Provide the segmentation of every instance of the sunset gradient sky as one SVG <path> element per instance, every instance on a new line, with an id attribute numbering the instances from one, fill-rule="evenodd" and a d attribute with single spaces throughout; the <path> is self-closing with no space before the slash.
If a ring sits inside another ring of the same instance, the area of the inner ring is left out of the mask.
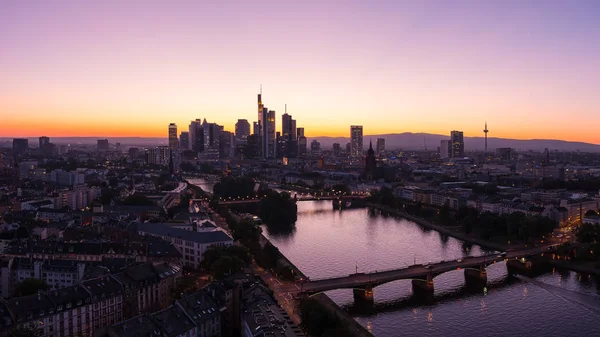
<path id="1" fill-rule="evenodd" d="M 166 137 L 168 123 L 173 122 L 185 130 L 192 119 L 202 118 L 222 124 L 230 131 L 238 118 L 256 120 L 256 95 L 262 83 L 264 104 L 278 113 L 277 129 L 285 105 L 308 135 L 348 136 L 350 124 L 363 124 L 365 134 L 412 132 L 447 133 L 453 129 L 464 130 L 466 136 L 479 136 L 487 119 L 492 137 L 564 139 L 600 143 L 600 19 L 600 1 L 375 1 L 260 1 L 152 1 L 146 0 L 58 1 L 0 0 L 0 137 L 25 136 L 137 136 Z"/>

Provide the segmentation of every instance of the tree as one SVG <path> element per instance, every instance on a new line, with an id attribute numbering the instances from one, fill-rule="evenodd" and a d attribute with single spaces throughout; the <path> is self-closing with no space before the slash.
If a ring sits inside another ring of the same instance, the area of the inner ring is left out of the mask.
<path id="1" fill-rule="evenodd" d="M 217 260 L 213 263 L 210 269 L 215 279 L 222 279 L 229 275 L 232 275 L 239 271 L 243 268 L 247 266 L 241 259 L 236 256 L 222 256 Z"/>
<path id="2" fill-rule="evenodd" d="M 28 238 L 29 236 L 29 232 L 27 228 L 21 224 L 16 231 L 16 235 L 18 239 Z"/>
<path id="3" fill-rule="evenodd" d="M 294 225 L 297 219 L 297 206 L 295 200 L 291 198 L 290 194 L 285 192 L 279 193 L 275 191 L 269 190 L 264 198 L 259 202 L 259 213 L 262 220 L 266 223 L 270 230 L 286 229 Z"/>
<path id="4" fill-rule="evenodd" d="M 203 265 L 206 269 L 210 270 L 214 263 L 224 256 L 232 257 L 236 257 L 240 259 L 246 266 L 251 262 L 251 257 L 249 252 L 247 248 L 242 246 L 234 245 L 222 247 L 218 246 L 211 246 L 207 249 L 203 255 Z"/>
<path id="5" fill-rule="evenodd" d="M 241 198 L 251 197 L 256 194 L 254 189 L 256 184 L 254 180 L 250 178 L 246 177 L 241 177 L 237 178 L 231 177 L 222 177 L 219 182 L 214 185 L 213 190 L 215 196 L 222 198 L 234 198 L 243 197 Z"/>
<path id="6" fill-rule="evenodd" d="M 600 226 L 594 224 L 588 223 L 583 223 L 579 228 L 577 232 L 577 238 L 579 242 L 583 243 L 587 243 L 598 242 L 600 238 Z"/>
<path id="7" fill-rule="evenodd" d="M 142 205 L 145 206 L 149 206 L 154 205 L 154 202 L 144 195 L 138 194 L 133 194 L 131 195 L 125 199 L 123 203 L 126 205 L 134 205 L 138 206 Z"/>
<path id="8" fill-rule="evenodd" d="M 49 290 L 49 285 L 43 280 L 31 278 L 24 280 L 16 286 L 16 292 L 17 296 L 25 296 L 35 294 L 39 291 Z"/>
<path id="9" fill-rule="evenodd" d="M 448 202 L 445 202 L 440 208 L 438 215 L 443 224 L 449 224 L 451 221 L 450 207 Z"/>

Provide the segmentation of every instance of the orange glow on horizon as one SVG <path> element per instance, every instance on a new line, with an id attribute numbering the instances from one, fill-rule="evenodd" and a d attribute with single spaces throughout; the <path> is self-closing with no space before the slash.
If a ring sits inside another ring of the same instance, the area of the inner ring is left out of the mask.
<path id="1" fill-rule="evenodd" d="M 60 123 L 52 123 L 48 120 L 32 121 L 27 125 L 14 121 L 7 121 L 0 130 L 0 137 L 6 138 L 19 137 L 38 137 L 43 135 L 50 137 L 116 137 L 167 138 L 167 124 L 159 125 L 161 123 L 127 124 L 116 121 L 106 121 L 102 123 L 94 123 L 83 128 L 76 122 L 61 121 Z M 600 143 L 600 137 L 596 134 L 583 133 L 578 131 L 566 130 L 557 131 L 553 138 L 549 138 L 547 130 L 514 129 L 509 132 L 496 131 L 491 128 L 488 138 L 504 138 L 521 140 L 536 139 L 558 139 L 568 141 L 577 141 L 595 144 Z M 384 126 L 364 125 L 364 137 L 387 134 L 416 133 L 423 133 L 441 135 L 449 134 L 451 130 L 439 129 L 427 129 L 417 125 L 413 127 L 406 126 L 402 129 L 394 129 Z M 349 125 L 336 127 L 318 126 L 305 127 L 305 134 L 307 138 L 332 137 L 349 137 Z M 466 137 L 483 137 L 483 132 L 478 129 L 463 129 Z M 188 123 L 178 124 L 178 133 L 188 130 Z M 226 131 L 234 131 L 234 123 L 223 125 Z"/>

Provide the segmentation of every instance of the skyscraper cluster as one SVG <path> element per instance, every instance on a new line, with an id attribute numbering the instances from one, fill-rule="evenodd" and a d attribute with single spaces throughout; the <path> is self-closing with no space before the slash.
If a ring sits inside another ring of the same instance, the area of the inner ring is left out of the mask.
<path id="1" fill-rule="evenodd" d="M 296 120 L 291 115 L 287 113 L 287 106 L 281 120 L 281 129 L 278 133 L 276 129 L 276 112 L 267 108 L 264 104 L 262 98 L 262 89 L 258 96 L 258 120 L 253 123 L 253 131 L 252 135 L 244 135 L 249 131 L 250 125 L 242 122 L 239 129 L 241 134 L 238 136 L 238 128 L 236 123 L 236 138 L 241 140 L 246 136 L 247 153 L 246 157 L 275 158 L 292 158 L 301 157 L 306 155 L 306 141 L 303 128 L 297 128 Z"/>
<path id="2" fill-rule="evenodd" d="M 199 158 L 210 159 L 230 158 L 235 156 L 241 158 L 295 158 L 307 155 L 307 143 L 304 133 L 304 128 L 298 128 L 295 119 L 286 110 L 281 119 L 281 131 L 276 131 L 276 112 L 267 108 L 262 102 L 262 89 L 258 96 L 258 120 L 251 123 L 246 119 L 238 119 L 233 132 L 225 131 L 223 126 L 214 123 L 210 123 L 206 120 L 196 119 L 190 122 L 188 131 L 183 131 L 177 138 L 177 126 L 173 123 L 169 124 L 168 135 L 168 148 L 176 161 L 175 165 L 179 164 L 179 154 L 183 151 L 193 151 Z M 159 160 L 151 160 L 163 164 L 162 156 Z"/>

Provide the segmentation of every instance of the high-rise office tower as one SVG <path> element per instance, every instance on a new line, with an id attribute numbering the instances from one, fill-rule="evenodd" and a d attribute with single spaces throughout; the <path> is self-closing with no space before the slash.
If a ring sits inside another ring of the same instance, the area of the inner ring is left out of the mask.
<path id="1" fill-rule="evenodd" d="M 188 150 L 190 146 L 189 137 L 189 132 L 186 131 L 182 131 L 180 134 L 180 146 L 182 150 Z"/>
<path id="2" fill-rule="evenodd" d="M 253 122 L 253 126 L 252 133 L 254 135 L 258 135 L 259 137 L 260 133 L 260 123 L 258 122 Z"/>
<path id="3" fill-rule="evenodd" d="M 267 139 L 269 144 L 268 147 L 268 158 L 276 158 L 276 145 L 275 147 L 276 139 L 276 112 L 273 110 L 269 110 L 267 117 Z"/>
<path id="4" fill-rule="evenodd" d="M 303 127 L 300 127 L 296 129 L 296 133 L 298 138 L 300 137 L 304 137 L 305 136 L 304 131 L 305 131 Z"/>
<path id="5" fill-rule="evenodd" d="M 235 137 L 233 133 L 228 131 L 220 131 L 219 140 L 219 157 L 223 159 L 230 158 L 234 156 L 234 151 Z"/>
<path id="6" fill-rule="evenodd" d="M 296 122 L 291 115 L 287 114 L 287 105 L 286 108 L 286 112 L 282 116 L 282 127 L 281 134 L 282 140 L 278 141 L 279 147 L 283 153 L 279 153 L 278 157 L 290 157 L 292 158 L 297 156 L 297 149 Z"/>
<path id="7" fill-rule="evenodd" d="M 202 122 L 199 118 L 190 122 L 189 129 L 189 149 L 198 152 L 203 152 L 204 136 Z"/>
<path id="8" fill-rule="evenodd" d="M 298 148 L 297 152 L 299 157 L 306 157 L 307 153 L 307 140 L 305 136 L 303 135 L 298 137 Z"/>
<path id="9" fill-rule="evenodd" d="M 281 135 L 285 137 L 289 136 L 292 134 L 291 130 L 291 126 L 292 116 L 288 114 L 285 112 L 282 116 L 281 122 L 282 126 L 281 131 Z"/>
<path id="10" fill-rule="evenodd" d="M 22 154 L 27 152 L 28 146 L 28 139 L 22 138 L 15 138 L 13 139 L 12 148 L 14 153 L 18 154 Z"/>
<path id="11" fill-rule="evenodd" d="M 263 107 L 261 115 L 259 119 L 259 131 L 261 146 L 261 154 L 263 158 L 268 158 L 269 149 L 268 134 L 268 108 Z"/>
<path id="12" fill-rule="evenodd" d="M 291 123 L 290 128 L 291 137 L 290 138 L 295 141 L 297 141 L 297 134 L 296 121 L 295 119 L 291 119 Z"/>
<path id="13" fill-rule="evenodd" d="M 383 138 L 377 138 L 376 143 L 376 153 L 378 156 L 382 155 L 385 151 L 385 139 Z"/>
<path id="14" fill-rule="evenodd" d="M 203 123 L 204 131 L 204 154 L 205 158 L 212 159 L 219 159 L 220 144 L 219 146 L 220 134 L 222 130 L 222 127 L 215 123 Z"/>
<path id="15" fill-rule="evenodd" d="M 177 127 L 175 123 L 170 123 L 168 127 L 168 145 L 172 152 L 176 152 L 179 147 L 178 140 Z"/>
<path id="16" fill-rule="evenodd" d="M 457 158 L 464 157 L 464 141 L 463 132 L 461 131 L 451 131 L 451 136 L 450 138 L 452 151 L 451 152 L 451 157 L 453 158 Z"/>
<path id="17" fill-rule="evenodd" d="M 487 120 L 485 123 L 485 126 L 483 131 L 485 136 L 485 139 L 484 150 L 487 155 L 488 148 L 487 145 L 487 136 L 489 131 L 487 127 Z"/>
<path id="18" fill-rule="evenodd" d="M 97 140 L 97 150 L 100 151 L 108 151 L 109 149 L 109 143 L 107 139 L 101 139 Z"/>
<path id="19" fill-rule="evenodd" d="M 350 127 L 351 148 L 351 152 L 350 156 L 353 157 L 361 157 L 363 153 L 363 127 L 361 126 L 355 126 L 355 125 Z"/>
<path id="20" fill-rule="evenodd" d="M 320 144 L 317 140 L 313 140 L 311 143 L 311 153 L 310 153 L 312 157 L 317 157 L 321 155 L 321 149 Z"/>
<path id="21" fill-rule="evenodd" d="M 39 148 L 40 150 L 44 150 L 50 143 L 50 138 L 45 136 L 41 136 L 43 137 L 39 137 Z"/>
<path id="22" fill-rule="evenodd" d="M 160 146 L 156 148 L 156 164 L 163 166 L 168 166 L 171 160 L 172 153 L 170 147 L 168 146 Z"/>
<path id="23" fill-rule="evenodd" d="M 334 143 L 333 146 L 333 154 L 335 157 L 339 157 L 341 152 L 341 145 L 338 143 Z"/>
<path id="24" fill-rule="evenodd" d="M 238 144 L 246 144 L 247 142 L 247 138 L 250 134 L 250 126 L 249 122 L 245 119 L 238 119 L 237 123 L 235 125 L 235 143 Z"/>
<path id="25" fill-rule="evenodd" d="M 440 147 L 440 158 L 442 159 L 446 159 L 451 157 L 452 149 L 452 144 L 450 140 L 441 140 Z"/>

